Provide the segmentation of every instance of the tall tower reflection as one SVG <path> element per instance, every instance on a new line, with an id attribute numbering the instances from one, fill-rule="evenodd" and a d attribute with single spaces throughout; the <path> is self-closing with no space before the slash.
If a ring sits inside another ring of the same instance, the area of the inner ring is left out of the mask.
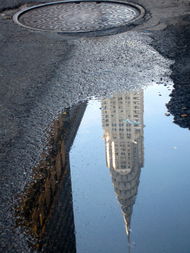
<path id="1" fill-rule="evenodd" d="M 144 103 L 143 90 L 139 91 L 129 92 L 115 95 L 111 98 L 102 100 L 102 121 L 104 132 L 106 159 L 107 167 L 110 168 L 114 189 L 121 207 L 125 224 L 126 232 L 130 239 L 130 226 L 132 213 L 137 193 L 141 168 L 143 167 L 144 161 L 143 129 L 144 125 L 143 121 Z"/>

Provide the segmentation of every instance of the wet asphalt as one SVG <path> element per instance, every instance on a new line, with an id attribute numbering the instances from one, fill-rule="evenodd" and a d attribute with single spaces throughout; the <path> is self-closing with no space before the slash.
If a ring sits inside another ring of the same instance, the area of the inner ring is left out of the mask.
<path id="1" fill-rule="evenodd" d="M 16 203 L 18 194 L 22 192 L 26 183 L 30 181 L 32 168 L 39 162 L 40 156 L 47 142 L 48 132 L 52 122 L 63 110 L 81 101 L 85 101 L 91 97 L 109 97 L 114 91 L 134 89 L 154 83 L 173 85 L 175 89 L 171 96 L 171 101 L 168 105 L 168 109 L 176 118 L 176 123 L 180 123 L 177 119 L 181 112 L 181 108 L 185 106 L 190 109 L 188 95 L 190 90 L 189 86 L 190 58 L 189 51 L 190 31 L 190 8 L 189 1 L 176 1 L 172 0 L 164 1 L 153 1 L 143 0 L 133 1 L 145 7 L 146 13 L 144 19 L 130 31 L 116 35 L 100 37 L 69 37 L 59 34 L 30 31 L 15 24 L 12 20 L 13 14 L 17 12 L 20 5 L 24 5 L 31 2 L 23 0 L 19 1 L 7 0 L 0 4 L 0 119 L 0 150 L 1 166 L 0 189 L 0 252 L 29 252 L 28 245 L 24 237 L 15 226 L 14 215 L 14 207 Z M 187 120 L 182 127 L 189 127 Z M 39 3 L 43 1 L 32 1 Z"/>

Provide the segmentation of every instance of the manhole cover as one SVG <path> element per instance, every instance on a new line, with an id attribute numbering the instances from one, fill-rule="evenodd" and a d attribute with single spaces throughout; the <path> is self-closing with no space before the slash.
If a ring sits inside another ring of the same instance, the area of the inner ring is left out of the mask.
<path id="1" fill-rule="evenodd" d="M 14 21 L 23 26 L 27 28 L 43 31 L 52 31 L 66 33 L 78 33 L 93 32 L 112 29 L 122 27 L 128 25 L 132 23 L 138 19 L 143 16 L 143 8 L 134 4 L 130 3 L 123 2 L 101 1 L 66 1 L 62 2 L 55 2 L 51 3 L 43 4 L 26 9 L 19 12 L 14 16 Z"/>

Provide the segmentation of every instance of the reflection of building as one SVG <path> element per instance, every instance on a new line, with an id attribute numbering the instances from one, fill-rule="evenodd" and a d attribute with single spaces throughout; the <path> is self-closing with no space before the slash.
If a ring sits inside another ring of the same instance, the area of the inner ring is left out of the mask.
<path id="1" fill-rule="evenodd" d="M 184 83 L 177 82 L 179 83 L 176 82 L 174 86 L 174 88 L 170 95 L 170 100 L 166 106 L 167 106 L 168 110 L 174 117 L 174 123 L 175 123 L 181 127 L 190 129 L 190 84 L 186 85 L 182 84 Z M 190 73 L 189 75 L 189 81 L 190 79 Z"/>
<path id="2" fill-rule="evenodd" d="M 51 136 L 49 143 L 49 152 L 44 154 L 44 158 L 34 170 L 34 174 L 32 182 L 26 187 L 25 191 L 21 197 L 20 203 L 16 209 L 17 222 L 18 226 L 22 226 L 30 238 L 30 244 L 35 250 L 50 253 L 60 253 L 58 252 L 72 253 L 76 252 L 75 238 L 74 221 L 70 173 L 69 158 L 69 151 L 74 139 L 85 110 L 86 105 L 85 103 L 66 110 L 54 123 Z"/>
<path id="3" fill-rule="evenodd" d="M 111 171 L 114 188 L 121 206 L 124 218 L 127 234 L 129 234 L 132 209 L 135 202 L 139 180 L 140 170 L 143 166 L 144 160 L 143 133 L 143 91 L 130 92 L 116 95 L 109 99 L 102 100 L 102 122 L 104 130 L 104 134 L 106 149 L 106 158 L 107 166 Z"/>
<path id="4" fill-rule="evenodd" d="M 154 46 L 165 58 L 169 58 L 174 60 L 174 61 L 171 67 L 172 72 L 170 76 L 173 82 L 173 87 L 169 86 L 167 88 L 174 88 L 169 96 L 170 100 L 166 105 L 168 110 L 174 117 L 173 122 L 183 128 L 188 128 L 190 131 L 190 66 L 189 62 L 190 56 L 190 44 L 189 42 L 190 38 L 190 34 L 189 23 L 183 22 L 179 22 L 175 27 L 171 27 L 171 31 L 168 30 L 163 32 L 162 37 L 163 35 L 165 45 L 168 47 L 164 47 L 159 43 L 163 43 L 163 40 L 157 37 L 154 38 Z M 183 16 L 183 20 L 186 20 L 185 16 Z M 160 36 L 161 34 L 157 35 Z"/>

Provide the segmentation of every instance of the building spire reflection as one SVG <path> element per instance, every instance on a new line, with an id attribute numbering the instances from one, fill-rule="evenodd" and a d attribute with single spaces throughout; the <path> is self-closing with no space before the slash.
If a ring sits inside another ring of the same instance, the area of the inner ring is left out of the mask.
<path id="1" fill-rule="evenodd" d="M 144 161 L 143 126 L 144 128 L 143 116 L 144 104 L 143 90 L 138 91 L 128 92 L 115 95 L 111 98 L 102 100 L 102 121 L 104 132 L 106 159 L 107 166 L 110 170 L 112 176 L 112 180 L 117 198 L 121 206 L 122 213 L 123 215 L 126 233 L 128 235 L 129 249 L 131 244 L 130 242 L 131 220 L 133 208 L 137 193 L 141 168 L 143 167 Z"/>

